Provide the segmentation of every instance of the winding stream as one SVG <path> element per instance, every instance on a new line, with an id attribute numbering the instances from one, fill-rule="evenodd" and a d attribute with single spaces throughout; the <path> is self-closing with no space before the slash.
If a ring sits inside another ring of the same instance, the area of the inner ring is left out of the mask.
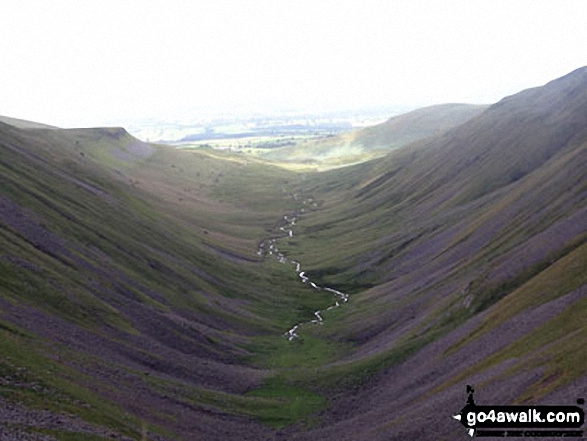
<path id="1" fill-rule="evenodd" d="M 306 210 L 302 208 L 295 212 L 292 216 L 284 215 L 279 227 L 279 231 L 284 232 L 283 236 L 263 240 L 259 245 L 258 254 L 262 256 L 271 255 L 275 256 L 280 263 L 294 265 L 296 273 L 300 276 L 301 282 L 307 284 L 317 291 L 328 291 L 333 295 L 335 302 L 324 310 L 318 310 L 314 312 L 314 319 L 299 323 L 295 325 L 283 334 L 290 342 L 299 337 L 296 331 L 302 326 L 310 324 L 320 325 L 324 320 L 322 315 L 324 311 L 328 311 L 339 307 L 350 300 L 348 295 L 332 288 L 319 286 L 308 278 L 302 270 L 301 265 L 299 261 L 287 258 L 278 248 L 276 242 L 280 239 L 293 237 L 293 227 L 296 223 L 298 216 L 304 213 Z M 303 201 L 303 205 L 311 204 L 313 199 L 309 198 Z M 297 194 L 293 195 L 294 200 L 298 200 Z"/>

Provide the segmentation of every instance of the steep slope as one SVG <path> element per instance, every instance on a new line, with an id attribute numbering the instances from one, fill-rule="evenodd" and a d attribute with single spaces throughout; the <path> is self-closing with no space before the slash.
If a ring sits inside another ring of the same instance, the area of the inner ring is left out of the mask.
<path id="1" fill-rule="evenodd" d="M 27 129 L 41 128 L 43 129 L 58 128 L 56 127 L 45 124 L 14 118 L 9 117 L 0 115 L 0 122 L 20 128 Z"/>
<path id="2" fill-rule="evenodd" d="M 320 282 L 353 293 L 349 307 L 332 312 L 320 331 L 353 346 L 345 360 L 321 372 L 321 382 L 363 384 L 353 395 L 340 395 L 333 406 L 330 422 L 311 437 L 347 439 L 433 439 L 457 437 L 462 428 L 449 417 L 464 405 L 466 384 L 475 384 L 485 404 L 531 403 L 570 404 L 587 393 L 587 352 L 581 347 L 587 335 L 587 323 L 584 319 L 587 289 L 587 67 L 544 85 L 504 99 L 473 119 L 437 138 L 422 141 L 389 155 L 385 160 L 313 178 L 304 189 L 318 195 L 320 209 L 309 214 L 286 250 L 308 263 L 307 275 Z"/>
<path id="3" fill-rule="evenodd" d="M 298 283 L 295 273 L 257 256 L 257 245 L 285 213 L 296 206 L 287 188 L 299 178 L 282 170 L 231 161 L 221 161 L 196 152 L 180 152 L 168 147 L 142 143 L 120 128 L 72 129 L 20 129 L 0 123 L 0 366 L 1 392 L 0 431 L 10 439 L 42 432 L 56 438 L 100 436 L 139 439 L 144 431 L 151 439 L 190 438 L 196 434 L 206 439 L 258 439 L 271 431 L 255 421 L 277 415 L 281 425 L 324 406 L 324 400 L 309 390 L 295 399 L 264 397 L 264 379 L 272 372 L 245 362 L 254 355 L 259 341 L 282 341 L 281 334 L 308 311 L 323 305 Z M 258 395 L 244 395 L 256 389 Z"/>
<path id="4" fill-rule="evenodd" d="M 483 112 L 488 107 L 483 105 L 459 104 L 442 104 L 422 108 L 394 117 L 383 123 L 375 126 L 365 128 L 355 133 L 354 144 L 358 144 L 367 149 L 383 149 L 390 150 L 405 145 L 423 138 L 439 135 L 448 130 L 462 124 Z"/>
<path id="5" fill-rule="evenodd" d="M 326 165 L 340 165 L 364 161 L 373 157 L 380 157 L 392 150 L 408 144 L 415 141 L 440 134 L 463 123 L 480 114 L 488 106 L 464 104 L 442 104 L 419 109 L 394 117 L 383 123 L 363 129 L 331 137 L 301 142 L 295 145 L 272 150 L 263 156 L 274 160 Z"/>

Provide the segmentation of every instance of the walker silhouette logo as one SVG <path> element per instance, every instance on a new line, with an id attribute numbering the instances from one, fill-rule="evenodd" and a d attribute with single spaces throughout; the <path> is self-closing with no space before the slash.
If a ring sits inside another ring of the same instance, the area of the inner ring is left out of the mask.
<path id="1" fill-rule="evenodd" d="M 485 405 L 481 406 L 476 404 L 473 396 L 474 390 L 472 386 L 467 385 L 467 391 L 468 397 L 466 403 L 459 414 L 452 416 L 464 426 L 470 436 L 485 437 L 583 437 L 583 430 L 580 430 L 584 423 L 584 411 L 580 406 L 584 405 L 584 398 L 577 399 L 578 406 L 531 406 L 519 405 L 501 406 Z"/>

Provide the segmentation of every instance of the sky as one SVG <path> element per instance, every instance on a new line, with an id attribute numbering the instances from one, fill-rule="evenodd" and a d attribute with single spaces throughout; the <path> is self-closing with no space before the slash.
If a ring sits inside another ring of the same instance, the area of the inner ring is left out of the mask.
<path id="1" fill-rule="evenodd" d="M 196 117 L 260 113 L 268 114 L 295 111 L 314 113 L 337 110 L 399 106 L 417 107 L 448 102 L 492 103 L 509 94 L 540 85 L 587 64 L 587 25 L 587 0 L 483 0 L 443 1 L 250 0 L 51 1 L 3 0 L 0 6 L 0 114 L 64 127 L 105 125 L 149 118 L 153 120 L 189 120 Z"/>

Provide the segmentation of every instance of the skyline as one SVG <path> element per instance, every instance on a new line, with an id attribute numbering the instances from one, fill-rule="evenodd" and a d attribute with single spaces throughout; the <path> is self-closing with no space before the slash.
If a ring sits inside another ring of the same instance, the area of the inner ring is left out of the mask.
<path id="1" fill-rule="evenodd" d="M 41 2 L 8 0 L 0 18 L 0 56 L 4 61 L 0 69 L 0 114 L 65 127 L 130 123 L 141 119 L 174 120 L 229 115 L 271 114 L 289 112 L 319 113 L 378 107 L 418 107 L 449 102 L 491 103 L 525 88 L 539 86 L 586 64 L 580 42 L 587 38 L 583 20 L 587 7 L 584 2 L 507 1 L 387 2 L 330 1 L 277 3 L 269 1 L 157 2 Z"/>

